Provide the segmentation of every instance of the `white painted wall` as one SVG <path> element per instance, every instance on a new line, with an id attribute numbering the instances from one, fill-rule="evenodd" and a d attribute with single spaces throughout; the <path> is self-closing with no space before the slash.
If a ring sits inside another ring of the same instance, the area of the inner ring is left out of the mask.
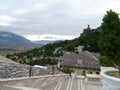
<path id="1" fill-rule="evenodd" d="M 118 78 L 112 77 L 105 74 L 106 71 L 110 71 L 113 70 L 117 71 L 118 70 L 113 67 L 101 67 L 101 73 L 100 73 L 102 78 L 103 86 L 103 90 L 120 90 L 120 79 Z"/>

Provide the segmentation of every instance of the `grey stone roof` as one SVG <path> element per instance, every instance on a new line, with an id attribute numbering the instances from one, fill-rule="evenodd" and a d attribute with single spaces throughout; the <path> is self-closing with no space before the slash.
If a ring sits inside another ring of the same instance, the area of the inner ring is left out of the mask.
<path id="1" fill-rule="evenodd" d="M 85 69 L 91 69 L 100 70 L 100 66 L 99 65 L 98 60 L 94 55 L 87 51 L 83 51 L 78 54 L 74 53 L 69 54 L 65 54 L 57 59 L 61 61 L 62 61 L 61 66 L 66 67 L 71 67 Z"/>
<path id="2" fill-rule="evenodd" d="M 20 64 L 11 60 L 6 58 L 2 56 L 0 56 L 0 78 L 13 78 L 24 77 L 28 77 L 29 75 L 30 70 L 30 66 L 28 65 Z M 51 71 L 47 69 L 44 69 L 31 66 L 32 67 L 31 72 L 31 76 L 32 76 L 47 75 L 51 73 Z"/>

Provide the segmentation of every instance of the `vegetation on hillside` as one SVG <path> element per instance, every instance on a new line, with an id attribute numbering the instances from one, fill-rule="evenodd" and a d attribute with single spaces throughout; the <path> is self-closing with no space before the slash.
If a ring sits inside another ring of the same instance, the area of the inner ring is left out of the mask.
<path id="1" fill-rule="evenodd" d="M 11 54 L 13 55 L 8 54 L 7 57 L 8 58 L 9 58 L 15 61 L 25 64 L 35 65 L 36 64 L 41 65 L 45 65 L 49 64 L 51 65 L 56 64 L 56 60 L 55 62 L 54 57 L 58 57 L 64 54 L 62 53 L 64 52 L 59 52 L 58 50 L 55 54 L 56 47 L 57 48 L 61 47 L 61 50 L 66 51 L 70 51 L 75 52 L 75 47 L 80 46 L 84 46 L 84 49 L 92 52 L 99 52 L 98 44 L 99 36 L 99 32 L 91 32 L 93 33 L 89 33 L 86 35 L 82 35 L 79 37 L 75 39 L 71 40 L 59 41 L 45 45 L 40 48 L 36 48 L 28 51 L 27 52 L 17 53 Z"/>
<path id="2" fill-rule="evenodd" d="M 85 36 L 81 36 L 78 41 L 79 41 L 78 46 L 79 44 L 84 46 L 85 48 L 84 49 L 89 51 L 92 52 L 99 52 L 98 41 L 100 36 L 99 32 L 93 32 L 95 33 L 91 33 Z"/>

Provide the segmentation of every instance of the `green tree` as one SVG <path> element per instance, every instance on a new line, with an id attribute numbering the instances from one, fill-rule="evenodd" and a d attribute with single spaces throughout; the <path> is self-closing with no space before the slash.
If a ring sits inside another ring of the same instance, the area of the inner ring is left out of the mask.
<path id="1" fill-rule="evenodd" d="M 117 66 L 118 64 L 119 74 L 120 72 L 120 21 L 119 17 L 117 13 L 111 10 L 106 12 L 108 13 L 103 17 L 103 21 L 101 27 L 102 31 L 101 32 L 101 36 L 99 42 L 99 46 L 101 51 L 103 55 L 108 56 L 106 57 L 112 60 L 112 62 L 116 63 Z"/>

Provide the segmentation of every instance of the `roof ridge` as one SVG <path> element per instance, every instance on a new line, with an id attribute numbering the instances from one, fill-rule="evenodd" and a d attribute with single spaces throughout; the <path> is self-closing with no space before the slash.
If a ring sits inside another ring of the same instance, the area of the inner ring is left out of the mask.
<path id="1" fill-rule="evenodd" d="M 88 51 L 84 51 L 87 53 L 97 61 L 98 61 L 98 59 Z"/>

